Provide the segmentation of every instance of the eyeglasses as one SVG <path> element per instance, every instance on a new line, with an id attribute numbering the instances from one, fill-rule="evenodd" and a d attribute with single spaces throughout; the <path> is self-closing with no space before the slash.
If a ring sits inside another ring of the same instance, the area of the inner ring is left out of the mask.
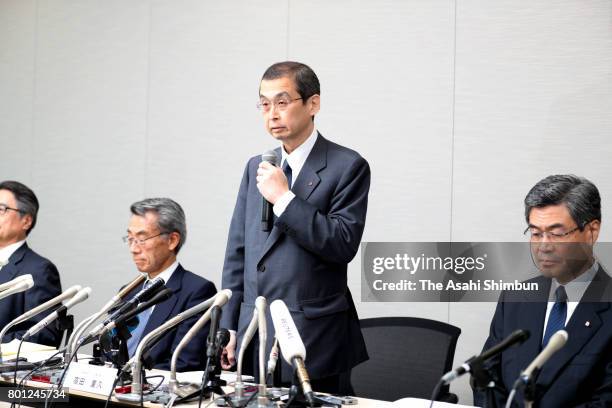
<path id="1" fill-rule="evenodd" d="M 552 242 L 560 241 L 567 236 L 571 234 L 580 229 L 580 227 L 576 227 L 566 232 L 546 231 L 542 231 L 529 227 L 524 231 L 524 235 L 528 236 L 532 241 L 541 241 L 543 238 L 548 237 L 548 240 Z"/>
<path id="2" fill-rule="evenodd" d="M 9 210 L 15 211 L 23 214 L 24 212 L 24 211 L 14 208 L 9 207 L 5 205 L 0 205 L 0 215 L 3 215 Z"/>
<path id="3" fill-rule="evenodd" d="M 272 105 L 279 111 L 285 111 L 292 102 L 303 99 L 302 97 L 292 99 L 287 97 L 279 97 L 272 102 L 266 99 L 262 98 L 256 105 L 258 109 L 264 112 L 269 112 L 272 106 Z"/>
<path id="4" fill-rule="evenodd" d="M 158 233 L 160 234 L 141 239 L 139 239 L 127 236 L 122 237 L 123 242 L 125 243 L 131 248 L 134 244 L 140 247 L 144 246 L 146 242 L 147 241 L 151 239 L 155 238 L 159 236 L 169 234 L 165 232 Z"/>

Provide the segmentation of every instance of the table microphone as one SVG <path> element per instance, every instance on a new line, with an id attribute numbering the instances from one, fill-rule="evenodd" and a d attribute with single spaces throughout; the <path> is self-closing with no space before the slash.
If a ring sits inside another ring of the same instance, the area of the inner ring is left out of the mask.
<path id="1" fill-rule="evenodd" d="M 266 197 L 262 197 L 262 214 L 261 223 L 262 231 L 269 231 L 272 229 L 273 213 L 273 205 L 264 198 Z M 261 157 L 263 162 L 267 162 L 277 167 L 279 160 L 277 155 L 274 150 L 269 150 L 264 152 Z"/>

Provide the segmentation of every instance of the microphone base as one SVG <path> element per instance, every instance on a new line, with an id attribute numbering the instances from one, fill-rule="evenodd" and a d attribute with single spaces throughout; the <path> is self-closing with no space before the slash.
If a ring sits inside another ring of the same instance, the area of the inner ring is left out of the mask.
<path id="1" fill-rule="evenodd" d="M 171 391 L 180 399 L 187 399 L 199 395 L 201 388 L 201 384 L 191 383 L 179 383 L 177 387 Z M 205 392 L 203 397 L 207 398 L 211 393 Z"/>
<path id="2" fill-rule="evenodd" d="M 166 404 L 170 400 L 171 396 L 169 393 L 161 391 L 157 391 L 150 393 L 144 393 L 142 396 L 142 402 L 151 402 L 155 403 Z M 137 393 L 130 393 L 120 394 L 114 393 L 114 397 L 121 402 L 126 402 L 130 403 L 139 404 L 141 400 L 141 394 Z"/>
<path id="3" fill-rule="evenodd" d="M 232 404 L 237 407 L 244 407 L 247 401 L 252 399 L 246 407 L 254 408 L 255 407 L 261 408 L 268 407 L 277 407 L 276 402 L 280 401 L 284 398 L 286 402 L 288 390 L 287 389 L 273 388 L 268 388 L 265 397 L 252 397 L 252 395 L 257 393 L 257 389 L 255 385 L 248 384 L 243 391 L 242 396 L 238 397 L 234 396 L 230 397 Z M 214 403 L 218 406 L 228 406 L 227 402 L 222 398 L 218 398 Z"/>

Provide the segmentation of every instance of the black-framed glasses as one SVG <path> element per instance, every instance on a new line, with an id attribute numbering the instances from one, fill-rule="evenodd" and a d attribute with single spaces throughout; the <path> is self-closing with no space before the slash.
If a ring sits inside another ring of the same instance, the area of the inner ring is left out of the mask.
<path id="1" fill-rule="evenodd" d="M 122 237 L 123 242 L 125 243 L 131 248 L 134 244 L 140 247 L 144 246 L 146 242 L 147 241 L 151 239 L 155 238 L 159 236 L 169 234 L 166 232 L 160 232 L 159 234 L 145 238 L 140 239 L 127 236 Z"/>
<path id="2" fill-rule="evenodd" d="M 19 213 L 24 214 L 25 212 L 19 209 L 10 207 L 5 205 L 0 205 L 0 215 L 4 215 L 8 210 L 11 210 Z"/>
<path id="3" fill-rule="evenodd" d="M 524 231 L 524 235 L 528 236 L 532 241 L 540 241 L 546 237 L 548 237 L 548 240 L 552 242 L 559 241 L 563 240 L 564 238 L 578 230 L 582 229 L 578 226 L 566 232 L 546 231 L 542 231 L 529 227 Z"/>
<path id="4" fill-rule="evenodd" d="M 280 97 L 271 102 L 264 98 L 260 99 L 256 105 L 258 109 L 264 112 L 269 112 L 273 105 L 278 111 L 285 111 L 290 104 L 295 101 L 304 99 L 300 97 L 292 99 L 288 97 Z"/>

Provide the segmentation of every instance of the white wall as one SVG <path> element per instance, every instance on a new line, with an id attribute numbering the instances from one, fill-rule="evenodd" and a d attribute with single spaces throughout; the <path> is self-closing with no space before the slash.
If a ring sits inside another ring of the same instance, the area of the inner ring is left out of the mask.
<path id="1" fill-rule="evenodd" d="M 59 265 L 64 285 L 89 284 L 96 290 L 92 300 L 78 309 L 77 319 L 91 313 L 136 272 L 122 243 L 132 201 L 151 196 L 171 196 L 183 205 L 187 214 L 189 237 L 180 259 L 186 267 L 220 284 L 225 240 L 239 180 L 247 158 L 276 145 L 265 132 L 255 105 L 260 74 L 273 62 L 290 58 L 312 65 L 322 82 L 322 110 L 316 125 L 326 137 L 357 150 L 369 160 L 373 173 L 365 241 L 513 241 L 522 239 L 522 199 L 532 185 L 547 174 L 571 172 L 588 177 L 599 186 L 604 202 L 603 241 L 611 240 L 605 221 L 612 188 L 606 181 L 611 169 L 612 93 L 612 3 L 605 0 L 530 1 L 442 0 L 331 1 L 317 0 L 218 1 L 184 0 L 81 1 L 1 0 L 0 5 L 0 179 L 20 179 L 35 190 L 42 204 L 39 223 L 30 240 L 33 247 Z M 480 350 L 495 304 L 357 303 L 361 317 L 392 315 L 422 316 L 449 322 L 463 328 L 455 359 L 459 362 Z M 359 255 L 350 266 L 350 288 L 359 298 Z M 466 380 L 453 386 L 464 404 L 472 401 Z"/>

